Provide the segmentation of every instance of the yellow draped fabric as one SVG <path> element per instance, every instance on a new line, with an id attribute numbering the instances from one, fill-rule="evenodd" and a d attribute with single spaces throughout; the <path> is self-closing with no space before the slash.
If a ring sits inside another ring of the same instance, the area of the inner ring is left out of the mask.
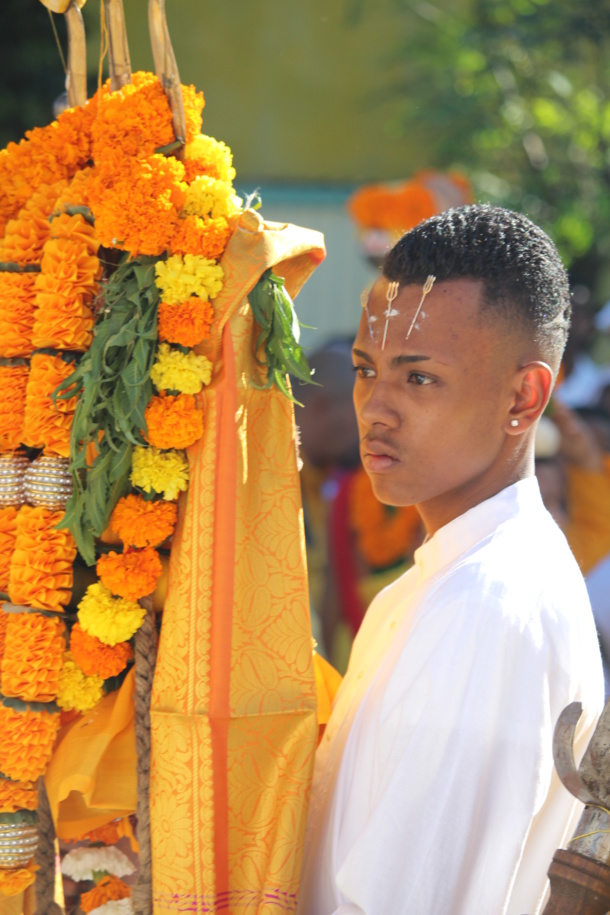
<path id="1" fill-rule="evenodd" d="M 83 834 L 112 820 L 135 812 L 137 800 L 137 763 L 134 724 L 134 672 L 132 668 L 119 690 L 104 697 L 97 706 L 65 727 L 61 733 L 52 759 L 45 775 L 45 784 L 58 837 L 66 840 L 79 838 Z"/>
<path id="2" fill-rule="evenodd" d="M 152 745 L 150 802 L 153 851 L 154 913 L 193 912 L 281 913 L 295 911 L 307 798 L 318 732 L 301 507 L 292 405 L 277 389 L 256 389 L 266 378 L 253 353 L 258 332 L 245 297 L 266 268 L 273 266 L 294 296 L 324 255 L 322 235 L 292 226 L 266 225 L 254 211 L 244 213 L 222 259 L 225 287 L 214 303 L 216 316 L 211 339 L 199 348 L 214 363 L 214 379 L 202 395 L 206 423 L 203 437 L 190 451 L 191 479 L 174 539 L 151 708 Z"/>

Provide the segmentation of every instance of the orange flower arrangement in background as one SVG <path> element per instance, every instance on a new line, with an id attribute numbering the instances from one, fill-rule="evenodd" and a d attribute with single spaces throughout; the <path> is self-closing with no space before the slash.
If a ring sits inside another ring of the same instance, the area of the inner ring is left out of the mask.
<path id="1" fill-rule="evenodd" d="M 30 356 L 32 349 L 31 341 L 35 312 L 35 283 L 37 275 L 33 273 L 0 272 L 0 357 L 13 357 Z"/>
<path id="2" fill-rule="evenodd" d="M 380 503 L 374 495 L 370 479 L 361 467 L 351 479 L 349 508 L 351 525 L 356 535 L 358 548 L 367 564 L 372 568 L 386 568 L 403 559 L 421 542 L 421 521 L 416 509 L 412 506 L 396 508 L 391 508 Z"/>
<path id="3" fill-rule="evenodd" d="M 78 622 L 73 625 L 70 636 L 70 649 L 75 661 L 84 673 L 88 676 L 98 675 L 105 679 L 116 676 L 123 671 L 126 666 L 133 658 L 133 649 L 128 642 L 117 643 L 113 646 L 106 645 L 97 638 L 84 631 Z"/>
<path id="4" fill-rule="evenodd" d="M 20 809 L 35 810 L 38 808 L 38 792 L 36 784 L 29 782 L 17 782 L 4 778 L 0 778 L 0 813 L 13 813 Z"/>
<path id="5" fill-rule="evenodd" d="M 0 773 L 18 781 L 34 781 L 43 774 L 51 757 L 60 722 L 60 714 L 44 711 L 35 711 L 31 709 L 19 711 L 0 704 L 0 731 L 2 738 L 0 745 Z"/>
<path id="6" fill-rule="evenodd" d="M 110 875 L 102 878 L 93 889 L 88 892 L 81 895 L 79 904 L 84 913 L 88 913 L 110 901 L 126 898 L 131 895 L 131 889 L 124 881 L 114 875 Z"/>
<path id="7" fill-rule="evenodd" d="M 407 182 L 397 188 L 382 184 L 365 186 L 356 191 L 350 199 L 348 206 L 351 216 L 362 227 L 406 231 L 437 212 L 435 199 L 430 191 L 414 182 Z"/>
<path id="8" fill-rule="evenodd" d="M 191 296 L 184 303 L 176 304 L 160 303 L 158 311 L 158 334 L 160 340 L 181 345 L 189 348 L 195 346 L 210 336 L 210 329 L 213 318 L 213 309 L 210 303 L 196 296 Z"/>
<path id="9" fill-rule="evenodd" d="M 171 536 L 177 520 L 177 507 L 175 503 L 164 501 L 147 501 L 141 495 L 130 494 L 119 500 L 110 518 L 110 527 L 120 538 L 124 543 L 131 547 L 140 548 L 151 546 L 158 546 Z"/>
<path id="10" fill-rule="evenodd" d="M 17 533 L 14 551 L 11 557 L 8 594 L 14 603 L 46 610 L 60 611 L 69 603 L 73 579 L 73 564 L 76 557 L 76 545 L 69 530 L 57 530 L 56 525 L 64 518 L 64 512 L 24 505 L 17 515 Z"/>
<path id="11" fill-rule="evenodd" d="M 103 585 L 115 595 L 134 601 L 151 594 L 154 590 L 163 570 L 160 558 L 156 550 L 150 547 L 142 550 L 127 550 L 120 554 L 113 551 L 99 557 L 96 568 L 99 578 Z"/>
<path id="12" fill-rule="evenodd" d="M 65 647 L 65 624 L 58 617 L 49 617 L 36 613 L 12 613 L 8 615 L 8 625 L 6 630 L 4 654 L 0 666 L 0 690 L 6 697 L 16 697 L 26 701 L 49 702 L 54 700 L 58 693 L 59 674 L 62 664 Z"/>
<path id="13" fill-rule="evenodd" d="M 145 411 L 145 417 L 147 425 L 146 439 L 151 445 L 160 449 L 175 449 L 179 450 L 187 448 L 199 439 L 203 433 L 203 415 L 196 403 L 194 396 L 184 394 L 170 395 L 162 393 L 151 399 Z"/>
<path id="14" fill-rule="evenodd" d="M 25 414 L 26 391 L 29 374 L 29 367 L 25 364 L 15 366 L 0 366 L 0 386 L 3 396 L 3 403 L 0 415 L 0 452 L 12 451 L 18 449 L 22 440 L 24 428 Z"/>
<path id="15" fill-rule="evenodd" d="M 76 397 L 58 401 L 56 406 L 50 396 L 61 382 L 72 373 L 74 367 L 59 356 L 36 353 L 31 360 L 29 377 L 26 392 L 25 417 L 23 443 L 31 447 L 42 448 L 68 458 L 70 451 L 70 432 L 76 404 Z"/>

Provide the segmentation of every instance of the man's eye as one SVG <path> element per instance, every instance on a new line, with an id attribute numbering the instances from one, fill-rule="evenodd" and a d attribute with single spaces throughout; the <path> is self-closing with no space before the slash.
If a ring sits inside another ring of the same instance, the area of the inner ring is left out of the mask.
<path id="1" fill-rule="evenodd" d="M 364 365 L 354 365 L 353 370 L 359 378 L 370 378 L 374 377 L 374 371 L 371 367 Z"/>
<path id="2" fill-rule="evenodd" d="M 418 386 L 430 385 L 433 381 L 431 377 L 425 374 L 417 372 L 411 372 L 409 375 L 408 381 Z"/>

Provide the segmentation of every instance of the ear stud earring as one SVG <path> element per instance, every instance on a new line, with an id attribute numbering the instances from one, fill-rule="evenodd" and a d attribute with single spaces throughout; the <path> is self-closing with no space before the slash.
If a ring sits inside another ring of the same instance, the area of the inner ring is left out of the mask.
<path id="1" fill-rule="evenodd" d="M 512 419 L 510 422 L 511 427 L 517 427 L 519 423 L 520 422 L 516 419 Z"/>

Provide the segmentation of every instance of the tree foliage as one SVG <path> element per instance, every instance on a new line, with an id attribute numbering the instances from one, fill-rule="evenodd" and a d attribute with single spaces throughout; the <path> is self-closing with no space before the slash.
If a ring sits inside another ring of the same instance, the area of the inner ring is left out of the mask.
<path id="1" fill-rule="evenodd" d="M 442 168 L 460 164 L 472 177 L 478 197 L 523 210 L 550 231 L 569 264 L 584 258 L 599 276 L 589 278 L 589 285 L 602 282 L 603 265 L 610 255 L 610 4 L 605 0 L 588 0 L 582 5 L 566 0 L 467 0 L 456 4 L 396 0 L 408 29 L 401 47 L 395 48 L 405 61 L 404 82 L 395 88 L 408 100 L 419 99 L 416 111 L 405 104 L 401 127 L 406 135 L 415 120 L 426 125 L 435 160 L 429 164 Z"/>

